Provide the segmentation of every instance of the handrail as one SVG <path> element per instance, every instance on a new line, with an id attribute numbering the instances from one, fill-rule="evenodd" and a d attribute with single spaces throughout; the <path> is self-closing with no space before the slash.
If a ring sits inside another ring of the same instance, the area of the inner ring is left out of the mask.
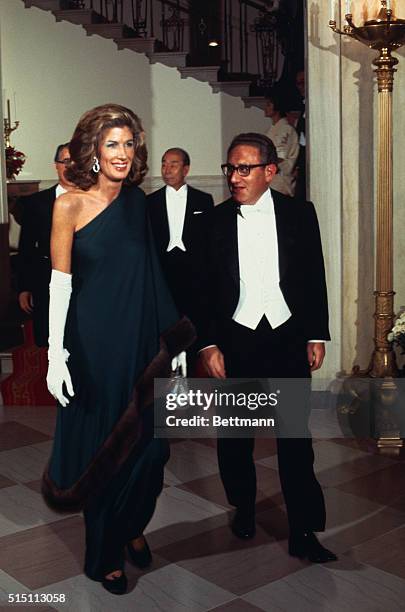
<path id="1" fill-rule="evenodd" d="M 175 9 L 189 14 L 190 12 L 190 8 L 191 7 L 182 5 L 180 2 L 176 2 L 172 0 L 160 0 L 165 4 Z"/>
<path id="2" fill-rule="evenodd" d="M 267 11 L 269 10 L 266 4 L 259 4 L 259 3 L 252 0 L 240 0 L 242 4 L 243 3 L 244 4 L 260 11 Z"/>
<path id="3" fill-rule="evenodd" d="M 218 25 L 221 20 L 222 34 L 214 27 L 216 38 L 219 34 L 222 41 L 222 58 L 216 57 L 215 61 L 222 60 L 222 75 L 233 74 L 233 78 L 254 79 L 254 75 L 259 75 L 256 84 L 261 88 L 272 86 L 280 71 L 278 64 L 279 51 L 286 40 L 284 14 L 282 10 L 269 8 L 272 3 L 255 0 L 218 0 Z M 198 35 L 199 27 L 192 21 L 201 20 L 201 10 L 198 17 L 192 13 L 192 4 L 187 0 L 65 0 L 63 4 L 85 8 L 90 8 L 99 13 L 108 23 L 121 23 L 127 26 L 126 36 L 156 39 L 161 50 L 188 52 L 192 46 L 188 37 Z M 201 35 L 209 38 L 209 10 Z"/>
<path id="4" fill-rule="evenodd" d="M 69 8 L 84 9 L 88 8 L 95 11 L 103 17 L 108 19 L 112 13 L 112 22 L 116 19 L 123 19 L 126 8 L 130 5 L 130 9 L 132 14 L 139 17 L 142 13 L 142 5 L 145 4 L 145 13 L 148 13 L 148 0 L 65 0 L 63 3 L 64 8 Z M 175 10 L 189 14 L 190 10 L 189 3 L 185 4 L 179 0 L 158 0 L 163 4 Z M 150 1 L 149 13 L 153 12 L 153 6 L 154 2 Z M 109 9 L 109 5 L 112 9 L 112 11 Z"/>
<path id="5" fill-rule="evenodd" d="M 256 83 L 259 89 L 266 89 L 274 85 L 275 80 L 280 76 L 280 64 L 278 60 L 281 48 L 285 48 L 285 13 L 278 9 L 269 8 L 269 6 L 253 0 L 223 0 L 224 4 L 223 36 L 224 48 L 224 60 L 227 71 L 240 75 L 238 78 L 254 80 L 257 74 Z M 232 11 L 236 7 L 237 13 L 232 16 Z M 234 38 L 237 34 L 237 42 Z"/>

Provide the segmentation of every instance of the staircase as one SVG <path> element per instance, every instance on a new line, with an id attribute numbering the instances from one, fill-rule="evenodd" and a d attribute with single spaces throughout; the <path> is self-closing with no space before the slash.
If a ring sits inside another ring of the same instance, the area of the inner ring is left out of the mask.
<path id="1" fill-rule="evenodd" d="M 257 90 L 258 75 L 247 72 L 232 72 L 227 70 L 226 66 L 229 62 L 224 61 L 219 65 L 190 65 L 190 56 L 187 50 L 170 49 L 163 41 L 143 30 L 136 29 L 118 20 L 121 18 L 117 15 L 107 17 L 93 8 L 92 0 L 87 8 L 85 2 L 66 0 L 23 0 L 26 8 L 35 7 L 52 12 L 57 22 L 64 20 L 83 27 L 88 36 L 97 35 L 114 41 L 117 46 L 118 50 L 127 49 L 146 55 L 152 65 L 159 62 L 167 66 L 175 68 L 179 71 L 182 79 L 190 78 L 209 83 L 214 93 L 222 92 L 242 99 L 246 108 L 254 107 L 265 109 L 265 99 L 261 92 Z M 169 0 L 168 5 L 175 5 Z M 82 8 L 71 8 L 79 5 Z M 100 1 L 100 7 L 104 4 Z"/>

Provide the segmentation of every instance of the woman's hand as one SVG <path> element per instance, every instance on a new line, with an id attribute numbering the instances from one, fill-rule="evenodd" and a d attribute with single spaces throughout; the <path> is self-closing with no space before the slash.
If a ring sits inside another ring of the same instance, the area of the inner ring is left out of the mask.
<path id="1" fill-rule="evenodd" d="M 48 371 L 46 380 L 48 389 L 55 399 L 64 407 L 68 405 L 70 400 L 63 394 L 63 384 L 65 384 L 68 395 L 72 397 L 74 396 L 73 386 L 68 368 L 66 362 L 69 356 L 67 349 L 54 353 L 49 352 L 48 356 L 49 360 Z"/>

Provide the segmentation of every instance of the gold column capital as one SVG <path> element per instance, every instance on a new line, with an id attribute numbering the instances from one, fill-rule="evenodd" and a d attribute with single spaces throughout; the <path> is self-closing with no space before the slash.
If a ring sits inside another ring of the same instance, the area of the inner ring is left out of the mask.
<path id="1" fill-rule="evenodd" d="M 377 76 L 378 90 L 380 92 L 393 92 L 394 76 L 396 70 L 395 66 L 399 63 L 399 60 L 391 54 L 391 50 L 386 47 L 381 49 L 378 57 L 373 60 L 373 65 L 376 66 L 375 72 Z"/>

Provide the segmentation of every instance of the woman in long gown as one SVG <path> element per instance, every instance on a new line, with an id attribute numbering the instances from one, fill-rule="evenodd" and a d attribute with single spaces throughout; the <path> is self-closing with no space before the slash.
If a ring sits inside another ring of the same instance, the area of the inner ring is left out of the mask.
<path id="1" fill-rule="evenodd" d="M 52 273 L 50 288 L 50 318 L 48 387 L 59 402 L 53 451 L 43 478 L 43 493 L 48 504 L 60 510 L 83 509 L 86 529 L 85 573 L 89 578 L 100 581 L 108 591 L 118 594 L 125 593 L 127 586 L 124 565 L 125 546 L 131 559 L 140 566 L 145 566 L 152 559 L 142 532 L 150 520 L 163 485 L 163 467 L 168 458 L 168 446 L 165 440 L 153 439 L 153 378 L 169 375 L 171 359 L 193 341 L 193 329 L 187 320 L 180 321 L 160 272 L 149 231 L 144 193 L 137 187 L 147 170 L 143 128 L 137 116 L 126 108 L 111 104 L 92 109 L 81 117 L 70 144 L 71 166 L 67 173 L 77 189 L 61 196 L 55 201 L 51 241 Z"/>

